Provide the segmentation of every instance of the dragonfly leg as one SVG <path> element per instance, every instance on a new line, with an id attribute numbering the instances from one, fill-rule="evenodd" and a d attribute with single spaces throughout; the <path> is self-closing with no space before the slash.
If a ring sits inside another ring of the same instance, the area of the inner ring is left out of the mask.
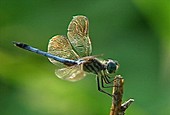
<path id="1" fill-rule="evenodd" d="M 100 84 L 100 80 L 99 76 L 96 77 L 97 81 L 97 86 L 99 91 L 108 95 L 112 97 L 112 94 L 109 93 L 101 89 Z M 101 82 L 103 85 L 103 81 L 101 77 Z"/>
<path id="2" fill-rule="evenodd" d="M 109 77 L 105 75 L 106 76 L 101 76 L 105 83 L 108 84 L 112 83 L 113 82 L 109 80 L 110 78 Z"/>
<path id="3" fill-rule="evenodd" d="M 113 83 L 114 78 L 107 75 L 104 75 L 106 76 L 102 76 L 107 80 L 106 84 L 107 84 Z"/>
<path id="4" fill-rule="evenodd" d="M 114 87 L 113 82 L 114 79 L 111 79 L 111 81 L 109 76 L 101 76 L 102 83 L 101 81 L 102 84 L 101 84 L 103 88 L 107 88 Z M 106 86 L 103 84 L 111 84 L 111 86 Z"/>
<path id="5" fill-rule="evenodd" d="M 107 83 L 107 81 L 106 80 L 105 77 L 101 77 L 101 86 L 102 86 L 102 88 L 111 88 L 111 87 L 114 87 L 113 82 L 109 82 L 109 83 Z M 105 83 L 107 85 L 107 84 L 111 84 L 110 86 L 105 86 Z M 112 84 L 111 83 L 112 83 Z"/>

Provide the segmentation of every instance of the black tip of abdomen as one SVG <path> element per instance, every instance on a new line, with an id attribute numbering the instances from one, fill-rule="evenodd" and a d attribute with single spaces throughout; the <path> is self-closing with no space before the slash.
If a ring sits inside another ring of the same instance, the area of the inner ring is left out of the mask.
<path id="1" fill-rule="evenodd" d="M 29 45 L 19 42 L 17 42 L 13 41 L 12 43 L 16 46 L 22 48 L 24 48 L 28 46 Z"/>

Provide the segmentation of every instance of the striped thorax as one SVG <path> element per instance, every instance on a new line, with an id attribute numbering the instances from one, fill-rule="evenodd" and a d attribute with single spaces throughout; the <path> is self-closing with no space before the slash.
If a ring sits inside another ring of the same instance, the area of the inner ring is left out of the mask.
<path id="1" fill-rule="evenodd" d="M 83 58 L 82 59 L 83 62 L 84 60 L 83 65 L 83 70 L 90 73 L 97 74 L 97 75 L 100 74 L 104 74 L 108 75 L 109 74 L 114 73 L 118 70 L 119 66 L 119 65 L 117 61 L 114 61 L 110 59 L 106 61 L 101 61 L 93 56 L 88 56 Z"/>

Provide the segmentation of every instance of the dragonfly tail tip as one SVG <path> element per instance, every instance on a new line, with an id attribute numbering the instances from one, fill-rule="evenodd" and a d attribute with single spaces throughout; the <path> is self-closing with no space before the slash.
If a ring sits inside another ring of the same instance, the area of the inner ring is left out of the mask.
<path id="1" fill-rule="evenodd" d="M 29 45 L 19 42 L 13 41 L 12 43 L 16 46 L 22 48 L 26 47 L 27 46 Z"/>

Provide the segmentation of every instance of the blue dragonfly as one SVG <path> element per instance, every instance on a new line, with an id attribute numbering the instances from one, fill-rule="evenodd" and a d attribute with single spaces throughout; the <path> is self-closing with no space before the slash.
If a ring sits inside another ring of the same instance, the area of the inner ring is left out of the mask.
<path id="1" fill-rule="evenodd" d="M 86 16 L 78 15 L 79 16 L 74 16 L 70 23 L 68 27 L 67 37 L 62 35 L 57 35 L 53 37 L 49 40 L 48 48 L 48 52 L 45 52 L 33 47 L 23 43 L 19 42 L 13 42 L 14 45 L 23 49 L 42 55 L 48 57 L 49 61 L 56 65 L 58 67 L 55 71 L 56 76 L 57 76 L 62 79 L 70 81 L 76 81 L 80 80 L 86 76 L 86 73 L 92 73 L 96 75 L 97 83 L 98 90 L 110 96 L 112 96 L 113 95 L 103 90 L 106 86 L 104 85 L 112 83 L 113 78 L 108 75 L 115 73 L 118 69 L 120 64 L 116 61 L 111 59 L 105 60 L 101 60 L 96 57 L 98 56 L 91 56 L 92 51 L 92 47 L 91 42 L 89 36 L 89 22 Z"/>

